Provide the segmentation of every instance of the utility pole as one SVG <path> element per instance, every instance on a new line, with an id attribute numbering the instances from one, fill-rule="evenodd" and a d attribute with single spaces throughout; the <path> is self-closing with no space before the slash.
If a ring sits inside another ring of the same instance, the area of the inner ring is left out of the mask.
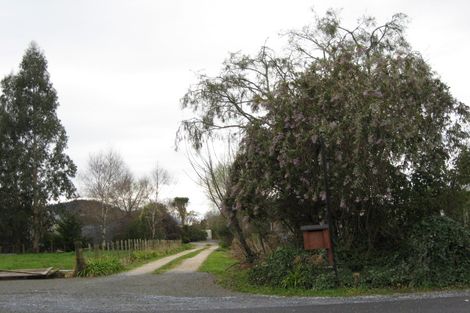
<path id="1" fill-rule="evenodd" d="M 329 184 L 328 173 L 328 165 L 326 157 L 326 149 L 323 138 L 320 136 L 320 144 L 322 164 L 323 171 L 324 177 L 324 183 L 326 203 L 327 213 L 327 220 L 329 232 L 331 243 L 331 250 L 333 257 L 333 268 L 335 275 L 335 281 L 337 288 L 339 285 L 339 280 L 336 262 L 335 251 L 335 233 L 333 228 L 332 215 L 331 213 Z"/>

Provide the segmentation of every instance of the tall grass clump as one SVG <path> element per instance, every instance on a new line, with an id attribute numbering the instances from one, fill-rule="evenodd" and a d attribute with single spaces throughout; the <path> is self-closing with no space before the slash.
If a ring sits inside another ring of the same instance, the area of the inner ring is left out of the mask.
<path id="1" fill-rule="evenodd" d="M 102 257 L 88 259 L 86 266 L 84 270 L 78 273 L 78 277 L 93 277 L 104 276 L 114 274 L 125 270 L 125 266 L 121 262 L 119 258 L 112 256 L 100 256 Z"/>

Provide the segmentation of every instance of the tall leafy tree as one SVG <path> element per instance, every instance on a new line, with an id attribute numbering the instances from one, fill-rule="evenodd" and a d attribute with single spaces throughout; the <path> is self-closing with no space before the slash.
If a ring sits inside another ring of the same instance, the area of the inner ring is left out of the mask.
<path id="1" fill-rule="evenodd" d="M 29 235 L 28 232 L 30 209 L 26 204 L 24 197 L 24 193 L 17 187 L 19 174 L 17 158 L 15 155 L 19 149 L 15 145 L 11 137 L 12 122 L 11 118 L 6 112 L 4 107 L 0 105 L 0 244 L 2 247 L 2 251 L 18 251 L 28 240 Z"/>
<path id="2" fill-rule="evenodd" d="M 346 245 L 360 242 L 372 247 L 384 243 L 383 239 L 399 236 L 400 230 L 427 215 L 439 213 L 444 208 L 435 201 L 446 188 L 449 164 L 468 137 L 469 108 L 450 95 L 449 89 L 432 70 L 420 54 L 411 48 L 404 36 L 406 16 L 398 14 L 385 24 L 377 24 L 374 18 L 364 18 L 354 29 L 345 28 L 334 11 L 328 11 L 325 17 L 317 18 L 313 24 L 289 33 L 289 56 L 280 57 L 264 46 L 255 57 L 233 53 L 217 77 L 201 76 L 198 83 L 188 91 L 182 101 L 183 107 L 194 110 L 194 117 L 182 122 L 179 135 L 190 140 L 197 150 L 210 138 L 223 138 L 235 134 L 242 137 L 241 146 L 231 169 L 229 187 L 226 193 L 224 208 L 230 215 L 250 225 L 263 239 L 273 223 L 281 224 L 300 240 L 299 226 L 308 223 L 318 223 L 325 219 L 325 190 L 321 156 L 323 151 L 328 163 L 333 214 L 340 238 Z"/>
<path id="3" fill-rule="evenodd" d="M 1 163 L 0 186 L 3 192 L 9 193 L 10 204 L 21 215 L 27 215 L 28 219 L 23 221 L 28 227 L 31 237 L 32 249 L 37 252 L 43 234 L 48 224 L 49 215 L 45 207 L 50 200 L 58 200 L 60 196 L 70 197 L 74 195 L 75 189 L 71 179 L 76 173 L 76 167 L 70 158 L 65 152 L 67 145 L 67 138 L 65 130 L 57 116 L 56 111 L 59 104 L 57 94 L 50 81 L 46 59 L 43 53 L 35 43 L 31 44 L 24 54 L 18 74 L 10 74 L 1 81 L 2 94 L 0 100 L 0 105 L 2 132 L 0 163 Z M 2 211 L 7 209 L 3 204 Z"/>

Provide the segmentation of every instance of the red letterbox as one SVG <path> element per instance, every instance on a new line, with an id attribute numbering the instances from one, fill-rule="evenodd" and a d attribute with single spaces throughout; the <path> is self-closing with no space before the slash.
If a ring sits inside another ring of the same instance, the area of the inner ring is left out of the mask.
<path id="1" fill-rule="evenodd" d="M 303 230 L 304 248 L 306 250 L 327 249 L 329 265 L 333 265 L 333 254 L 331 249 L 332 245 L 330 237 L 328 225 L 307 225 L 301 227 L 302 232 Z"/>

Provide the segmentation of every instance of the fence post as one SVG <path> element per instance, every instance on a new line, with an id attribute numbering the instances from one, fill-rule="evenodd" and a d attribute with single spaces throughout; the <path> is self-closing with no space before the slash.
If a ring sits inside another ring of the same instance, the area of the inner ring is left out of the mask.
<path id="1" fill-rule="evenodd" d="M 86 268 L 86 264 L 83 254 L 82 246 L 80 241 L 77 241 L 74 243 L 75 247 L 75 266 L 74 270 L 73 275 L 76 276 Z"/>
<path id="2" fill-rule="evenodd" d="M 93 250 L 95 258 L 97 258 L 99 255 L 99 245 L 98 245 L 94 243 L 93 246 Z"/>

